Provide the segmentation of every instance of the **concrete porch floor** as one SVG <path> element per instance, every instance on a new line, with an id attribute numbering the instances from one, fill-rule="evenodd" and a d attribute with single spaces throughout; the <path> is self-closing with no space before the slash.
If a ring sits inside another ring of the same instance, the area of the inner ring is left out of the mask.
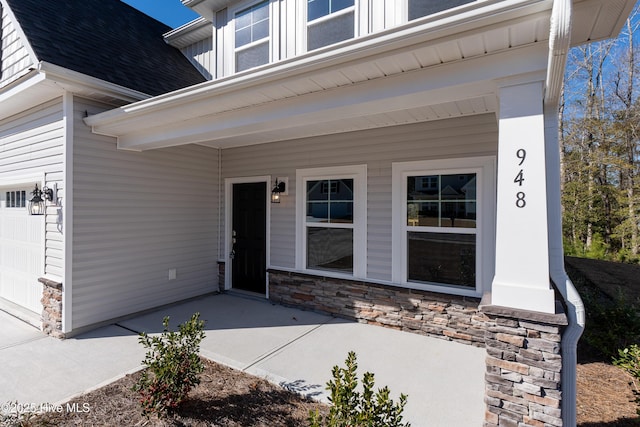
<path id="1" fill-rule="evenodd" d="M 337 364 L 342 366 L 348 351 L 353 350 L 358 354 L 359 378 L 366 370 L 375 373 L 377 387 L 389 386 L 395 399 L 401 392 L 409 395 L 404 418 L 415 426 L 482 426 L 484 417 L 484 393 L 485 349 L 354 322 L 272 304 L 268 301 L 227 294 L 207 296 L 171 306 L 61 341 L 44 335 L 30 326 L 0 311 L 0 396 L 0 404 L 15 401 L 26 404 L 59 403 L 79 394 L 103 385 L 139 368 L 144 357 L 144 350 L 138 342 L 137 332 L 157 333 L 162 331 L 162 318 L 169 315 L 171 330 L 198 311 L 205 322 L 206 336 L 201 345 L 201 356 L 267 379 L 295 391 L 322 399 L 326 397 L 325 383 L 331 379 L 331 368 Z"/>

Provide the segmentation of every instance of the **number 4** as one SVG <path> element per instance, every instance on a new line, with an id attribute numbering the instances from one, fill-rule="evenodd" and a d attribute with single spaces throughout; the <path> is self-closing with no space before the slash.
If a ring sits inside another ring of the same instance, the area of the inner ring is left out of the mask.
<path id="1" fill-rule="evenodd" d="M 521 169 L 516 177 L 515 176 L 514 183 L 516 183 L 520 185 L 518 186 L 522 186 L 524 180 L 523 171 L 522 169 Z"/>

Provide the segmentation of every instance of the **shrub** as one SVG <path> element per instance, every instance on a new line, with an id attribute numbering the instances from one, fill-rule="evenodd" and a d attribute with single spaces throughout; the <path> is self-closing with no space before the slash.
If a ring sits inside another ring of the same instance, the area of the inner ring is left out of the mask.
<path id="1" fill-rule="evenodd" d="M 190 390 L 200 382 L 199 375 L 204 370 L 204 366 L 198 354 L 200 343 L 204 337 L 204 322 L 199 319 L 199 313 L 195 313 L 190 320 L 178 326 L 178 332 L 168 331 L 169 317 L 163 319 L 164 332 L 159 336 L 149 336 L 144 332 L 140 334 L 139 342 L 148 350 L 143 363 L 147 366 L 133 389 L 139 393 L 143 414 L 147 417 L 154 413 L 159 416 L 163 416 L 175 410 L 187 396 Z"/>
<path id="2" fill-rule="evenodd" d="M 618 357 L 613 359 L 613 363 L 631 374 L 634 379 L 634 386 L 633 390 L 636 397 L 636 403 L 640 404 L 640 393 L 637 386 L 638 382 L 640 379 L 640 347 L 636 344 L 631 345 L 631 346 L 618 350 Z M 640 415 L 640 407 L 637 410 L 638 415 Z"/>
<path id="3" fill-rule="evenodd" d="M 402 413 L 407 400 L 407 395 L 400 394 L 399 402 L 395 403 L 390 397 L 390 390 L 386 386 L 374 393 L 374 374 L 366 372 L 363 377 L 363 392 L 355 390 L 358 386 L 356 354 L 350 351 L 345 362 L 346 368 L 334 366 L 332 372 L 333 379 L 327 383 L 327 388 L 330 392 L 330 401 L 332 405 L 329 414 L 324 418 L 317 412 L 310 412 L 309 421 L 311 427 L 410 427 L 410 423 L 402 424 Z"/>

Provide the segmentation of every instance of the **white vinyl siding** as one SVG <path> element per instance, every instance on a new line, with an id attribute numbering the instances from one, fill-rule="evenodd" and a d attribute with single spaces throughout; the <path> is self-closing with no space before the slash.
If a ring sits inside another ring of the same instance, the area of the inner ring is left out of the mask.
<path id="1" fill-rule="evenodd" d="M 13 81 L 27 72 L 29 68 L 33 66 L 32 60 L 19 35 L 14 24 L 9 18 L 8 10 L 3 8 L 0 4 L 0 45 L 1 49 L 0 58 L 0 88 Z"/>
<path id="2" fill-rule="evenodd" d="M 192 145 L 141 152 L 117 151 L 114 139 L 92 133 L 81 121 L 85 110 L 96 111 L 96 106 L 80 101 L 75 104 L 74 182 L 73 229 L 73 329 L 217 290 L 217 245 L 218 151 L 204 146 Z M 176 269 L 176 279 L 169 280 L 169 269 Z"/>
<path id="3" fill-rule="evenodd" d="M 358 164 L 367 164 L 367 279 L 391 281 L 391 251 L 392 229 L 391 199 L 392 185 L 392 162 L 494 155 L 497 151 L 497 126 L 494 114 L 475 116 L 332 135 L 223 150 L 222 155 L 224 177 L 252 176 L 268 174 L 274 177 L 289 177 L 289 195 L 281 197 L 281 204 L 271 205 L 271 267 L 295 269 L 295 199 L 296 189 L 295 178 L 297 169 Z"/>
<path id="4" fill-rule="evenodd" d="M 213 55 L 212 38 L 201 40 L 196 43 L 192 44 L 181 49 L 181 51 L 198 70 L 204 76 L 208 79 L 211 79 L 214 73 L 212 58 Z"/>
<path id="5" fill-rule="evenodd" d="M 61 101 L 52 101 L 38 107 L 0 122 L 0 185 L 5 181 L 14 181 L 21 176 L 36 176 L 44 178 L 45 182 L 38 182 L 40 186 L 46 185 L 50 188 L 57 188 L 57 196 L 61 202 L 64 198 L 63 165 L 64 161 L 64 125 Z M 61 220 L 55 207 L 49 207 L 44 218 L 45 224 L 45 248 L 44 274 L 62 278 L 63 260 Z M 35 184 L 34 179 L 28 178 L 29 184 Z M 27 199 L 32 196 L 29 192 Z"/>
<path id="6" fill-rule="evenodd" d="M 41 312 L 40 300 L 43 286 L 36 280 L 43 275 L 54 278 L 62 278 L 63 252 L 62 247 L 63 233 L 58 209 L 54 206 L 48 206 L 45 216 L 29 216 L 24 208 L 11 208 L 2 213 L 0 240 L 2 240 L 0 261 L 2 273 L 0 279 L 0 293 L 10 300 L 32 311 L 37 320 Z M 36 183 L 41 187 L 45 184 L 51 188 L 57 187 L 57 196 L 63 198 L 65 185 L 62 180 L 64 157 L 64 122 L 61 100 L 54 100 L 32 109 L 15 115 L 0 122 L 0 191 L 5 199 L 7 191 L 25 191 L 28 200 Z"/>

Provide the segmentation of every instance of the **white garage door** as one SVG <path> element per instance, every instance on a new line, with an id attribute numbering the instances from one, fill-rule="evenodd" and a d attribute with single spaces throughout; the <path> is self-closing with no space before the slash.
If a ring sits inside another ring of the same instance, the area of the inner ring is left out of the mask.
<path id="1" fill-rule="evenodd" d="M 40 300 L 42 296 L 42 286 L 37 279 L 42 275 L 43 257 L 43 234 L 44 216 L 29 216 L 27 208 L 30 191 L 26 188 L 0 188 L 0 297 L 10 301 L 38 314 L 43 310 Z"/>

